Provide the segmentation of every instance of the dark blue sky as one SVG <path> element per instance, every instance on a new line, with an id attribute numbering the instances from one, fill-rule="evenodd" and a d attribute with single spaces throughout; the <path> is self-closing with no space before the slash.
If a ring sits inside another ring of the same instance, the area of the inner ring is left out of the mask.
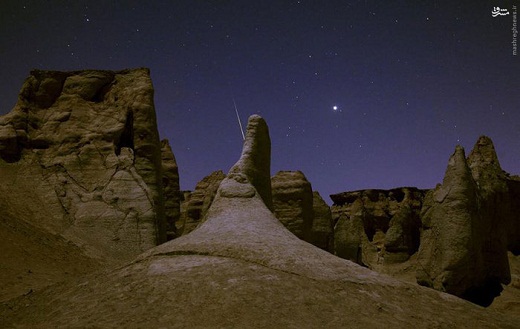
<path id="1" fill-rule="evenodd" d="M 357 189 L 408 186 L 430 188 L 441 182 L 448 159 L 457 144 L 464 146 L 468 154 L 480 134 L 493 138 L 503 168 L 513 174 L 520 174 L 520 56 L 513 56 L 513 3 L 520 7 L 520 1 L 286 1 L 191 0 L 181 1 L 43 1 L 3 0 L 0 4 L 0 113 L 7 113 L 13 106 L 24 79 L 32 68 L 52 70 L 150 68 L 155 89 L 155 101 L 161 138 L 169 138 L 180 168 L 181 188 L 193 189 L 197 181 L 214 170 L 228 170 L 240 154 L 242 141 L 233 106 L 234 97 L 244 123 L 250 114 L 259 113 L 269 124 L 272 142 L 272 175 L 279 170 L 301 170 L 322 195 Z M 494 6 L 508 9 L 509 15 L 492 17 Z"/>

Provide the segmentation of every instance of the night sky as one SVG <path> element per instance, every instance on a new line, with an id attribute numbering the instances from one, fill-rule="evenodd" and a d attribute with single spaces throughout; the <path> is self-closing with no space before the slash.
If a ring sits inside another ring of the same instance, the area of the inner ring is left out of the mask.
<path id="1" fill-rule="evenodd" d="M 0 115 L 9 112 L 14 105 L 21 86 L 31 69 L 56 70 L 150 68 L 155 90 L 155 100 L 160 137 L 169 139 L 178 162 L 182 189 L 193 189 L 197 181 L 215 170 L 227 171 L 240 156 L 242 139 L 233 104 L 234 98 L 244 125 L 249 115 L 258 113 L 268 121 L 272 142 L 272 175 L 281 170 L 302 170 L 314 187 L 328 200 L 327 195 L 349 190 L 406 186 L 432 188 L 442 180 L 448 159 L 457 144 L 464 146 L 468 154 L 479 136 L 485 134 L 493 139 L 503 170 L 520 175 L 520 55 L 513 56 L 514 4 L 520 7 L 520 1 L 288 1 L 189 0 L 183 1 L 117 1 L 1 0 L 0 8 Z M 506 10 L 496 17 L 491 14 L 496 5 Z"/>

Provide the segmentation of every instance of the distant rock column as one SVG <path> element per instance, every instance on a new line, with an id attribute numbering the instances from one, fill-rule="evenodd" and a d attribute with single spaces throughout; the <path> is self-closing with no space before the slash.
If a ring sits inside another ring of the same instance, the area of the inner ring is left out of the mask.
<path id="1" fill-rule="evenodd" d="M 422 215 L 423 230 L 421 236 L 421 245 L 418 253 L 416 274 L 418 283 L 465 298 L 482 305 L 488 305 L 501 290 L 500 283 L 509 283 L 510 275 L 507 254 L 507 233 L 503 230 L 507 225 L 502 206 L 507 208 L 507 190 L 503 174 L 491 142 L 487 137 L 481 137 L 477 143 L 468 160 L 466 160 L 463 147 L 458 146 L 449 160 L 443 183 L 430 192 L 425 199 Z"/>
<path id="2" fill-rule="evenodd" d="M 330 208 L 328 204 L 324 201 L 319 192 L 315 191 L 313 193 L 313 209 L 314 217 L 312 223 L 311 233 L 308 242 L 322 249 L 334 253 L 334 227 Z"/>
<path id="3" fill-rule="evenodd" d="M 375 270 L 379 270 L 388 264 L 405 262 L 416 252 L 419 246 L 419 239 L 421 223 L 419 215 L 425 191 L 411 187 L 403 187 L 389 190 L 364 190 L 347 192 L 331 195 L 333 201 L 332 212 L 332 218 L 335 223 L 334 232 L 334 246 L 336 255 L 351 260 Z"/>
<path id="4" fill-rule="evenodd" d="M 467 160 L 474 180 L 477 184 L 480 198 L 479 211 L 481 218 L 479 230 L 482 237 L 481 251 L 483 262 L 478 282 L 480 286 L 490 288 L 495 285 L 497 291 L 501 290 L 501 283 L 508 284 L 511 279 L 509 262 L 507 253 L 508 247 L 508 231 L 511 227 L 510 223 L 520 219 L 520 215 L 512 212 L 513 204 L 518 204 L 520 200 L 512 200 L 508 182 L 508 175 L 502 170 L 492 141 L 488 136 L 481 136 L 470 153 Z"/>
<path id="5" fill-rule="evenodd" d="M 280 171 L 271 178 L 274 215 L 281 221 L 283 225 L 299 238 L 305 240 L 309 240 L 313 223 L 314 214 L 313 207 L 313 195 L 311 185 L 301 171 Z"/>
<path id="6" fill-rule="evenodd" d="M 357 198 L 351 206 L 348 213 L 340 213 L 337 218 L 334 230 L 334 242 L 335 254 L 339 257 L 352 261 L 359 264 L 366 264 L 363 260 L 363 246 L 370 244 L 364 231 L 363 216 L 363 204 L 361 200 Z"/>
<path id="7" fill-rule="evenodd" d="M 457 295 L 461 295 L 470 287 L 475 284 L 475 275 L 482 264 L 482 260 L 479 250 L 481 236 L 476 235 L 480 219 L 478 203 L 477 187 L 473 179 L 465 157 L 464 148 L 457 146 L 454 154 L 450 157 L 443 182 L 427 194 L 422 212 L 423 230 L 421 236 L 421 244 L 418 253 L 416 276 L 419 283 L 443 291 Z"/>

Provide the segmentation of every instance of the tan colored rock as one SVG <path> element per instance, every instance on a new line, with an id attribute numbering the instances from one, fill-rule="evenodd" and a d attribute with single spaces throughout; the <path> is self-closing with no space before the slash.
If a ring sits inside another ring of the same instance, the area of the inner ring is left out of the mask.
<path id="1" fill-rule="evenodd" d="M 264 119 L 257 115 L 252 115 L 249 119 L 246 135 L 242 152 L 242 156 L 238 162 L 230 169 L 229 174 L 236 173 L 243 174 L 254 179 L 251 182 L 257 189 L 268 208 L 272 210 L 272 206 L 270 166 L 271 147 L 267 124 Z M 266 165 L 257 168 L 254 163 L 262 163 Z M 255 134 L 255 139 L 250 135 Z"/>
<path id="2" fill-rule="evenodd" d="M 0 306 L 0 318 L 4 327 L 122 327 L 137 328 L 146 327 L 213 328 L 217 327 L 250 328 L 303 328 L 307 327 L 352 328 L 396 327 L 403 328 L 459 327 L 486 327 L 517 328 L 517 319 L 486 310 L 451 296 L 429 289 L 401 282 L 334 256 L 299 239 L 282 226 L 265 204 L 253 181 L 258 181 L 254 171 L 241 172 L 235 168 L 222 182 L 207 215 L 207 220 L 191 233 L 168 242 L 146 252 L 126 266 L 43 291 Z M 261 173 L 267 165 L 243 155 L 240 161 L 248 162 Z M 256 131 L 249 130 L 248 138 L 260 143 Z M 260 191 L 266 185 L 259 184 Z M 164 311 L 173 308 L 175 312 Z"/>
<path id="3" fill-rule="evenodd" d="M 423 232 L 418 260 L 417 278 L 419 283 L 449 292 L 485 306 L 489 305 L 502 290 L 502 284 L 507 284 L 512 280 L 507 251 L 518 251 L 518 224 L 519 220 L 518 209 L 518 186 L 514 178 L 502 170 L 491 139 L 481 135 L 466 161 L 463 155 L 463 151 L 459 146 L 450 160 L 443 184 L 435 189 L 427 199 L 423 213 Z"/>
<path id="4" fill-rule="evenodd" d="M 375 270 L 382 271 L 384 266 L 389 264 L 406 262 L 418 249 L 421 223 L 419 215 L 425 191 L 410 187 L 403 187 L 390 190 L 363 190 L 330 195 L 333 201 L 332 212 L 333 221 L 335 222 L 334 235 L 335 255 L 351 260 Z"/>
<path id="5" fill-rule="evenodd" d="M 455 152 L 450 158 L 443 183 L 430 192 L 425 199 L 422 216 L 423 228 L 421 236 L 421 244 L 418 254 L 417 279 L 420 284 L 432 287 L 437 290 L 444 291 L 463 297 L 483 305 L 488 305 L 501 289 L 500 282 L 508 283 L 509 268 L 505 270 L 502 266 L 494 267 L 487 257 L 502 257 L 501 252 L 505 253 L 507 265 L 507 251 L 504 244 L 501 251 L 488 244 L 489 239 L 488 235 L 501 239 L 495 232 L 489 230 L 489 218 L 487 213 L 485 197 L 481 193 L 482 189 L 478 186 L 466 160 L 463 147 L 457 146 Z M 493 254 L 488 256 L 487 252 L 489 247 Z"/>
<path id="6" fill-rule="evenodd" d="M 301 171 L 280 171 L 271 178 L 272 194 L 274 214 L 286 228 L 299 238 L 304 240 L 309 241 L 313 224 L 314 213 L 313 208 L 313 195 L 311 185 Z"/>
<path id="7" fill-rule="evenodd" d="M 352 261 L 358 264 L 364 264 L 365 262 L 363 258 L 363 246 L 368 246 L 369 244 L 368 240 L 364 231 L 363 216 L 363 204 L 360 199 L 356 199 L 351 206 L 348 213 L 340 213 L 337 218 L 334 230 L 334 252 L 336 256 Z"/>
<path id="8" fill-rule="evenodd" d="M 197 184 L 194 191 L 185 195 L 182 208 L 181 221 L 179 230 L 181 235 L 186 235 L 192 231 L 202 222 L 203 222 L 207 212 L 212 203 L 220 184 L 226 176 L 221 170 L 212 173 L 204 178 L 199 182 Z"/>
<path id="9" fill-rule="evenodd" d="M 313 193 L 313 214 L 314 214 L 309 242 L 322 249 L 334 253 L 334 225 L 329 205 L 324 201 L 319 192 L 315 191 Z"/>
<path id="10" fill-rule="evenodd" d="M 18 142 L 18 137 L 16 131 L 12 125 L 0 125 L 0 156 L 4 161 L 9 162 L 14 162 L 18 160 L 20 155 L 20 146 Z"/>
<path id="11" fill-rule="evenodd" d="M 0 165 L 14 175 L 2 175 L 0 179 L 7 187 L 8 199 L 4 202 L 16 204 L 14 199 L 21 190 L 32 191 L 24 199 L 25 207 L 38 209 L 50 216 L 31 218 L 33 225 L 62 236 L 82 247 L 91 256 L 103 259 L 109 258 L 121 261 L 127 260 L 165 240 L 166 234 L 162 185 L 161 160 L 161 146 L 158 136 L 153 99 L 153 89 L 148 69 L 136 69 L 120 71 L 77 71 L 73 72 L 33 71 L 24 84 L 15 108 L 0 119 Z"/>
<path id="12" fill-rule="evenodd" d="M 508 284 L 511 279 L 507 252 L 508 248 L 508 231 L 512 228 L 510 223 L 520 221 L 520 214 L 512 212 L 513 204 L 518 204 L 518 199 L 512 199 L 508 181 L 508 174 L 502 170 L 492 140 L 486 136 L 480 136 L 469 156 L 467 161 L 479 190 L 480 202 L 479 211 L 482 218 L 479 229 L 482 233 L 482 250 L 483 264 L 480 275 L 483 279 L 485 285 L 497 284 L 497 289 L 501 291 L 500 284 Z"/>
<path id="13" fill-rule="evenodd" d="M 172 151 L 168 139 L 161 140 L 162 170 L 162 181 L 164 197 L 164 202 L 166 225 L 167 241 L 177 237 L 178 233 L 175 225 L 180 218 L 180 204 L 182 199 L 180 189 L 178 168 L 175 157 Z"/>

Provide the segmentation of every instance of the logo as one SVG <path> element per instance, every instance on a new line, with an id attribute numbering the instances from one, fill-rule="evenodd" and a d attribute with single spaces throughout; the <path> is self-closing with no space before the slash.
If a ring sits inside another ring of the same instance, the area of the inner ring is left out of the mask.
<path id="1" fill-rule="evenodd" d="M 503 9 L 499 7 L 493 7 L 492 13 L 492 17 L 503 16 L 509 15 L 509 11 L 507 9 Z"/>

